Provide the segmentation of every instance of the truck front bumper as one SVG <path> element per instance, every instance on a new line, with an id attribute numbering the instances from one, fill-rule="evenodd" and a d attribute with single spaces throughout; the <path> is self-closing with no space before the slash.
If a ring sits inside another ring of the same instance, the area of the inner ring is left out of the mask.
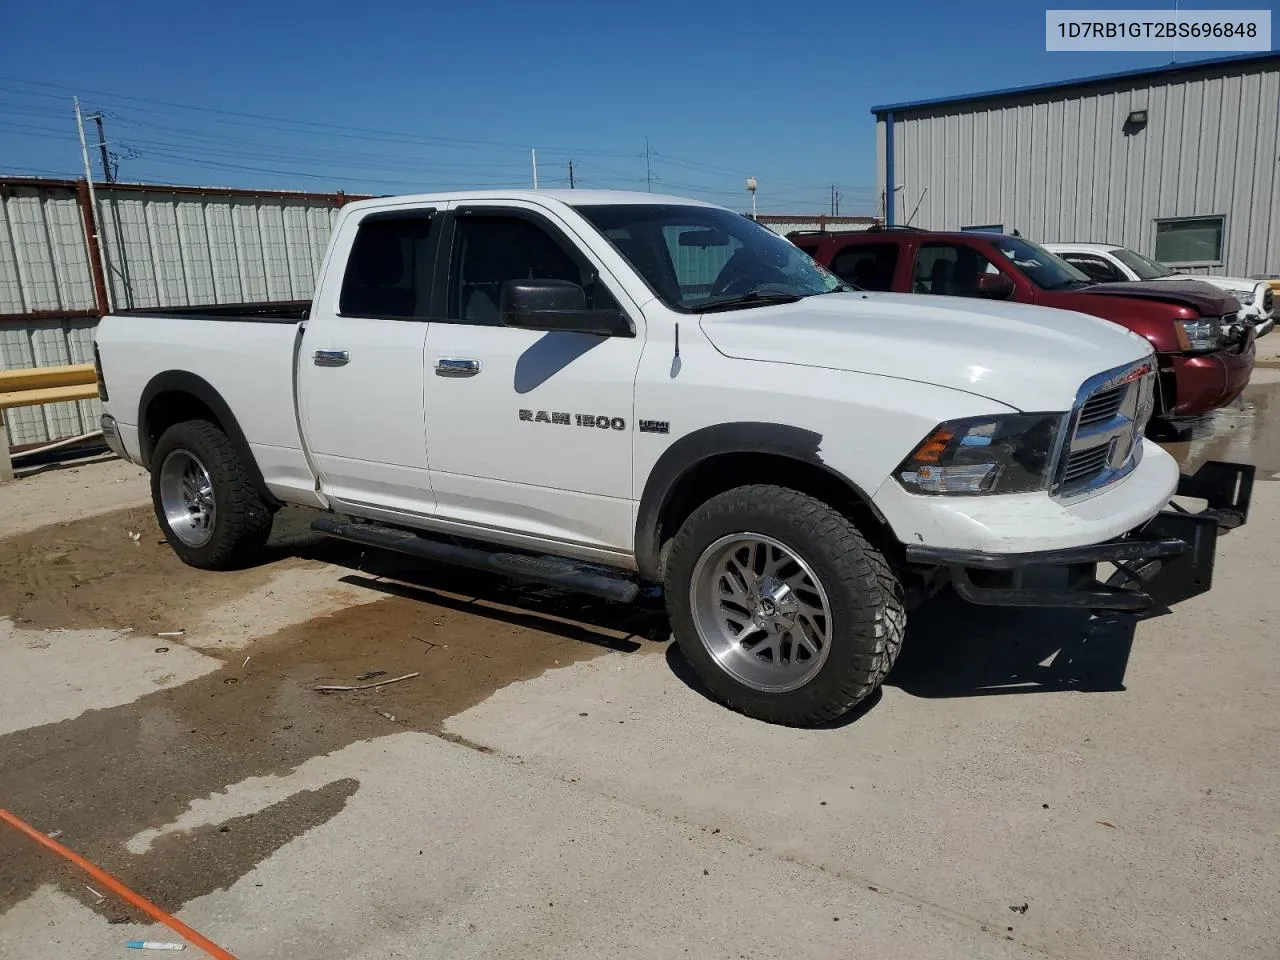
<path id="1" fill-rule="evenodd" d="M 1200 415 L 1230 404 L 1243 392 L 1248 383 L 1255 364 L 1255 333 L 1250 332 L 1244 341 L 1211 354 L 1197 355 L 1174 355 L 1171 359 L 1175 394 L 1171 408 L 1165 411 L 1166 416 L 1183 417 Z"/>
<path id="2" fill-rule="evenodd" d="M 946 568 L 959 595 L 973 603 L 1006 606 L 1047 606 L 1136 611 L 1159 606 L 1167 607 L 1210 590 L 1218 533 L 1246 523 L 1254 478 L 1254 466 L 1213 461 L 1203 465 L 1194 476 L 1181 475 L 1175 495 L 1207 501 L 1205 510 L 1191 514 L 1174 503 L 1137 528 L 1121 536 L 1097 544 L 1023 553 L 995 553 L 908 544 L 905 549 L 908 563 Z M 1111 563 L 1116 571 L 1104 582 L 1097 579 L 1097 564 Z"/>

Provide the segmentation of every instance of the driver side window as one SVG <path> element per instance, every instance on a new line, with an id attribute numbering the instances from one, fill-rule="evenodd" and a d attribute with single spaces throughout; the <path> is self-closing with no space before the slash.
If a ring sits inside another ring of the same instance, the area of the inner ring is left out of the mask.
<path id="1" fill-rule="evenodd" d="M 590 271 L 585 270 L 560 241 L 539 223 L 517 216 L 464 215 L 457 218 L 451 259 L 447 319 L 467 324 L 500 326 L 499 308 L 502 286 L 509 280 L 548 279 L 568 281 L 585 287 L 589 305 L 595 308 L 617 308 L 617 303 Z"/>
<path id="2" fill-rule="evenodd" d="M 661 228 L 682 298 L 687 300 L 711 295 L 717 279 L 730 259 L 743 245 L 740 241 L 726 234 L 709 237 L 716 231 L 710 231 L 704 226 L 685 226 L 668 224 Z"/>

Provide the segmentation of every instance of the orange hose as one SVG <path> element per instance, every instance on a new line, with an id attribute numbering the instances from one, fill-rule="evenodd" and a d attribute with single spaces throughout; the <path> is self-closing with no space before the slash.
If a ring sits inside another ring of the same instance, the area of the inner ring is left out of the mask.
<path id="1" fill-rule="evenodd" d="M 53 839 L 40 832 L 4 808 L 0 808 L 0 820 L 7 823 L 48 849 L 74 864 L 118 896 L 158 922 L 170 928 L 185 939 L 217 960 L 236 960 L 232 955 L 127 887 L 114 877 Z"/>

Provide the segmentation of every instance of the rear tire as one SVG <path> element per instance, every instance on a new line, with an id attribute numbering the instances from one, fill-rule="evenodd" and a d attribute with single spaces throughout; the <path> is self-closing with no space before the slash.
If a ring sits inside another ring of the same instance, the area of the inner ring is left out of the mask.
<path id="1" fill-rule="evenodd" d="M 151 490 L 156 517 L 171 547 L 186 564 L 203 569 L 220 570 L 244 566 L 261 550 L 270 535 L 274 511 L 263 498 L 248 465 L 244 463 L 223 431 L 206 420 L 183 421 L 164 431 L 152 454 Z"/>
<path id="2" fill-rule="evenodd" d="M 887 562 L 847 517 L 811 496 L 771 484 L 734 488 L 705 502 L 688 517 L 673 540 L 666 568 L 665 590 L 668 612 L 679 647 L 702 683 L 722 703 L 753 718 L 790 726 L 815 726 L 840 718 L 879 687 L 898 656 L 906 623 L 902 590 Z"/>

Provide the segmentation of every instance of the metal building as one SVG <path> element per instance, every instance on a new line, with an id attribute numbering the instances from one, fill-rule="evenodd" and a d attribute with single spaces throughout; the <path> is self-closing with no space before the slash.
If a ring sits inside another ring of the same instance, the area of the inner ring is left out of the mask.
<path id="1" fill-rule="evenodd" d="M 344 195 L 132 184 L 95 184 L 96 210 L 84 181 L 0 176 L 0 370 L 92 361 L 92 329 L 108 307 L 120 308 L 309 299 L 338 207 L 351 198 Z M 86 433 L 95 428 L 100 404 L 92 400 L 16 408 L 4 412 L 11 444 L 19 446 Z"/>
<path id="2" fill-rule="evenodd" d="M 1026 238 L 1046 242 L 1109 242 L 1124 245 L 1184 271 L 1249 277 L 1280 274 L 1280 52 L 1266 52 L 961 96 L 876 106 L 877 172 L 886 222 L 940 230 L 982 228 L 1017 231 Z"/>

